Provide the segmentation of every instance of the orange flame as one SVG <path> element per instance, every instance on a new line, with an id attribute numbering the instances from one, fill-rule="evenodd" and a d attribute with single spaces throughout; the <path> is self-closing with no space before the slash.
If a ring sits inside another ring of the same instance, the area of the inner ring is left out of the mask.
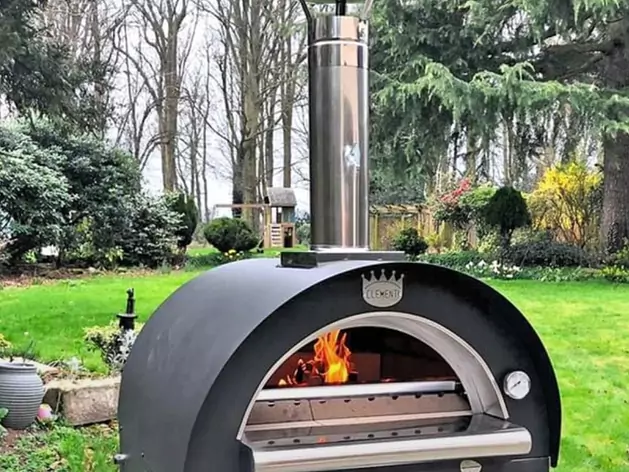
<path id="1" fill-rule="evenodd" d="M 326 384 L 335 384 L 347 382 L 349 377 L 351 352 L 345 343 L 346 339 L 346 332 L 339 338 L 340 334 L 340 330 L 336 330 L 325 334 L 318 339 L 314 347 L 315 353 L 315 362 L 320 363 L 324 366 L 324 371 L 320 372 Z"/>
<path id="2" fill-rule="evenodd" d="M 346 334 L 341 335 L 340 329 L 325 334 L 318 338 L 314 346 L 314 355 L 312 359 L 307 361 L 299 359 L 297 363 L 297 367 L 294 375 L 290 375 L 278 381 L 278 386 L 301 386 L 310 385 L 313 380 L 327 384 L 335 384 L 346 383 L 349 379 L 352 366 L 350 360 L 351 352 L 346 344 Z"/>

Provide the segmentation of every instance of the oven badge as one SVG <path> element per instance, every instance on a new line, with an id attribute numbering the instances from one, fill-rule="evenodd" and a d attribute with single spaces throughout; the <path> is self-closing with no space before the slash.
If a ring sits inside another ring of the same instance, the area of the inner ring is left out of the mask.
<path id="1" fill-rule="evenodd" d="M 386 308 L 391 307 L 399 303 L 403 296 L 403 284 L 404 274 L 396 275 L 396 271 L 391 271 L 391 277 L 387 277 L 383 268 L 380 273 L 379 277 L 376 276 L 375 271 L 370 271 L 369 276 L 362 274 L 362 293 L 364 301 L 371 306 L 379 308 Z"/>

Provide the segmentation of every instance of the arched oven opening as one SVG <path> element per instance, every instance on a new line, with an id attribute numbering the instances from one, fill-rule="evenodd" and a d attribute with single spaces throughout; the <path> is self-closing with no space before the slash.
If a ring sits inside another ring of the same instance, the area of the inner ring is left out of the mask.
<path id="1" fill-rule="evenodd" d="M 464 391 L 453 369 L 436 351 L 423 342 L 402 332 L 380 327 L 358 327 L 344 330 L 338 329 L 331 330 L 304 344 L 279 365 L 258 395 L 245 429 L 248 440 L 260 444 L 272 445 L 316 444 L 357 441 L 370 439 L 415 436 L 448 431 L 464 431 L 469 425 L 471 410 Z"/>
<path id="2" fill-rule="evenodd" d="M 251 449 L 256 472 L 280 472 L 353 470 L 367 465 L 387 467 L 439 460 L 460 460 L 467 457 L 516 456 L 530 452 L 532 440 L 528 429 L 509 423 L 504 400 L 488 367 L 462 339 L 440 326 L 418 316 L 401 313 L 385 312 L 354 316 L 318 332 L 301 343 L 279 360 L 262 383 L 243 423 L 240 440 Z"/>

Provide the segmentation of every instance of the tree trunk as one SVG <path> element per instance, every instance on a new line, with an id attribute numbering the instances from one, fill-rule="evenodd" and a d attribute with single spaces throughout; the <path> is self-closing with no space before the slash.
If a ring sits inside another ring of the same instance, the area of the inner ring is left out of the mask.
<path id="1" fill-rule="evenodd" d="M 264 174 L 260 174 L 264 179 L 264 188 L 273 187 L 274 165 L 274 147 L 275 115 L 275 97 L 271 97 L 268 104 L 267 111 L 265 137 L 265 145 L 263 151 L 260 155 L 264 160 Z"/>
<path id="2" fill-rule="evenodd" d="M 295 92 L 296 72 L 297 66 L 292 63 L 292 45 L 293 37 L 288 35 L 282 48 L 282 59 L 284 63 L 285 70 L 288 74 L 288 80 L 283 81 L 282 86 L 281 100 L 283 144 L 283 187 L 288 188 L 292 187 L 292 139 L 293 111 L 295 103 Z"/>
<path id="3" fill-rule="evenodd" d="M 615 136 L 604 137 L 603 143 L 604 161 L 603 167 L 604 173 L 603 208 L 601 226 L 601 242 L 604 250 L 610 253 L 616 252 L 622 248 L 629 237 L 629 133 L 619 133 Z M 629 25 L 629 18 L 610 24 L 608 34 L 613 38 L 619 38 L 619 45 L 606 57 L 602 75 L 604 85 L 614 89 L 623 89 L 629 86 L 629 48 L 625 46 L 626 32 Z"/>
<path id="4" fill-rule="evenodd" d="M 91 11 L 91 32 L 93 40 L 93 58 L 94 64 L 100 65 L 103 61 L 102 56 L 101 31 L 99 4 L 98 0 L 93 0 Z M 94 85 L 96 106 L 100 115 L 97 119 L 96 131 L 99 138 L 104 140 L 107 124 L 107 112 L 105 87 L 100 77 Z"/>
<path id="5" fill-rule="evenodd" d="M 174 191 L 177 187 L 177 180 L 175 166 L 178 123 L 179 82 L 178 65 L 178 25 L 171 22 L 168 33 L 169 35 L 164 58 L 163 68 L 164 90 L 165 98 L 163 122 L 163 153 L 162 157 L 163 173 L 163 182 L 164 190 L 169 191 Z"/>
<path id="6" fill-rule="evenodd" d="M 209 203 L 208 194 L 208 190 L 207 167 L 208 167 L 207 158 L 208 151 L 207 150 L 208 145 L 207 132 L 207 127 L 206 123 L 207 117 L 205 117 L 203 121 L 202 142 L 202 170 L 201 174 L 203 185 L 203 213 L 204 217 L 203 221 L 208 222 L 210 218 Z M 201 206 L 199 206 L 199 212 L 201 212 Z"/>
<path id="7" fill-rule="evenodd" d="M 613 138 L 604 139 L 604 179 L 603 208 L 601 226 L 601 241 L 605 250 L 610 253 L 616 252 L 621 249 L 629 238 L 629 134 L 623 133 Z"/>

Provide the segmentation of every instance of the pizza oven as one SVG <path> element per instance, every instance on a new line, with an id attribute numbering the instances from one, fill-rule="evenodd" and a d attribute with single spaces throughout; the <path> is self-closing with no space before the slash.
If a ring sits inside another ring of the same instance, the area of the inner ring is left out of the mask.
<path id="1" fill-rule="evenodd" d="M 525 317 L 507 299 L 482 281 L 443 267 L 406 261 L 404 254 L 368 250 L 367 108 L 367 48 L 365 20 L 346 14 L 347 5 L 338 2 L 335 15 L 307 15 L 309 26 L 312 250 L 282 253 L 281 260 L 255 259 L 231 263 L 209 271 L 180 288 L 158 308 L 142 329 L 123 371 L 119 403 L 120 451 L 114 459 L 123 472 L 546 472 L 558 462 L 561 427 L 561 406 L 557 382 L 547 351 Z"/>
<path id="2" fill-rule="evenodd" d="M 540 340 L 522 314 L 500 294 L 482 282 L 446 268 L 419 263 L 347 260 L 318 263 L 315 268 L 285 267 L 272 260 L 256 259 L 226 265 L 208 272 L 180 288 L 153 314 L 138 338 L 123 373 L 119 411 L 121 451 L 117 458 L 123 472 L 190 472 L 213 471 L 256 472 L 376 471 L 409 472 L 431 471 L 544 472 L 557 463 L 561 422 L 559 391 L 551 364 Z"/>

